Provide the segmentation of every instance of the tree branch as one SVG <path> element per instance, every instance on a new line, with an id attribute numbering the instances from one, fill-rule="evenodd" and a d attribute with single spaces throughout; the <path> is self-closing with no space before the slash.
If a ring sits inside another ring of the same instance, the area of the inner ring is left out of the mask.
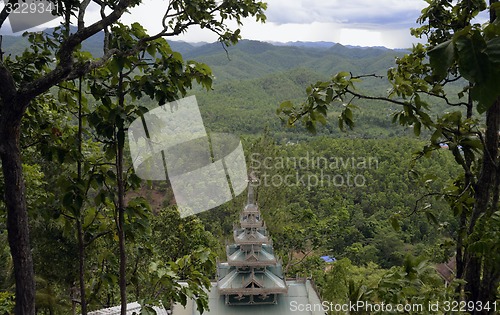
<path id="1" fill-rule="evenodd" d="M 101 232 L 97 234 L 90 239 L 86 242 L 85 242 L 84 246 L 86 247 L 92 243 L 99 238 L 106 235 L 111 233 L 112 232 L 108 230 L 108 231 Z"/>
<path id="2" fill-rule="evenodd" d="M 60 60 L 56 68 L 44 76 L 27 85 L 20 89 L 19 93 L 26 99 L 31 99 L 45 92 L 55 84 L 67 78 L 72 73 L 73 63 L 73 53 L 76 47 L 85 40 L 117 21 L 131 4 L 133 0 L 121 0 L 116 7 L 109 15 L 97 22 L 87 27 L 80 29 L 75 33 L 70 35 L 62 44 L 57 54 Z M 77 77 L 83 75 L 95 67 L 88 66 L 90 67 L 78 67 L 80 71 L 77 71 Z M 101 65 L 108 59 L 104 59 L 102 63 L 97 62 L 92 65 L 97 66 Z"/>
<path id="3" fill-rule="evenodd" d="M 285 274 L 287 273 L 289 268 L 297 265 L 303 262 L 309 255 L 310 254 L 316 249 L 314 248 L 312 248 L 306 253 L 304 255 L 300 260 L 295 262 L 296 263 L 292 263 L 293 255 L 291 251 L 291 256 L 285 268 Z"/>
<path id="4" fill-rule="evenodd" d="M 372 74 L 368 74 L 353 76 L 352 72 L 350 72 L 351 79 L 360 79 L 364 78 L 371 77 L 382 79 L 386 78 L 385 77 L 380 75 Z"/>
<path id="5" fill-rule="evenodd" d="M 79 64 L 72 69 L 67 75 L 65 79 L 68 80 L 72 80 L 80 77 L 88 73 L 93 70 L 98 68 L 105 64 L 113 55 L 119 52 L 119 50 L 117 49 L 109 49 L 103 57 L 92 62 L 88 62 Z"/>
<path id="6" fill-rule="evenodd" d="M 5 66 L 3 62 L 4 61 L 0 61 L 0 97 L 3 101 L 5 103 L 9 103 L 15 97 L 17 89 L 16 88 L 15 81 L 10 72 Z"/>
<path id="7" fill-rule="evenodd" d="M 84 28 L 85 27 L 84 18 L 87 8 L 90 3 L 91 0 L 83 0 L 79 7 L 78 16 L 78 30 L 80 30 Z"/>
<path id="8" fill-rule="evenodd" d="M 448 98 L 444 95 L 441 95 L 434 93 L 431 92 L 419 91 L 426 94 L 430 96 L 436 97 L 442 99 L 446 102 L 447 105 L 455 107 L 458 106 L 468 106 L 468 103 L 464 102 L 454 103 L 450 102 Z"/>
<path id="9" fill-rule="evenodd" d="M 408 103 L 392 99 L 387 97 L 375 96 L 369 96 L 363 95 L 346 88 L 346 93 L 348 93 L 360 99 L 374 100 L 390 102 L 391 103 L 404 106 L 409 106 L 410 104 Z"/>

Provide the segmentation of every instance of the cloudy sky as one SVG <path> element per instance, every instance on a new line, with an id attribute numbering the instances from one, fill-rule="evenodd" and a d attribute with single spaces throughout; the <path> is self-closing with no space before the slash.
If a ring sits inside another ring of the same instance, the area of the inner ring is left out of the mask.
<path id="1" fill-rule="evenodd" d="M 401 48 L 410 47 L 415 40 L 409 33 L 409 28 L 416 26 L 415 21 L 427 3 L 423 0 L 277 0 L 268 0 L 267 20 L 265 24 L 257 23 L 250 19 L 245 20 L 242 30 L 242 38 L 266 41 L 286 42 L 291 41 L 323 41 L 336 42 L 348 45 L 373 46 L 384 46 L 392 48 Z M 161 26 L 162 8 L 164 8 L 167 0 L 143 0 L 143 4 L 132 10 L 130 14 L 122 18 L 122 22 L 129 23 L 138 21 L 152 33 L 159 30 Z M 197 29 L 192 29 L 178 38 L 190 42 L 206 41 L 210 42 L 216 40 L 214 34 Z M 88 15 L 89 22 L 98 18 L 98 11 L 95 7 Z M 43 25 L 43 27 L 51 27 L 57 25 L 56 20 Z"/>
<path id="2" fill-rule="evenodd" d="M 410 47 L 415 40 L 409 33 L 409 28 L 417 25 L 414 23 L 427 3 L 423 0 L 285 0 L 268 0 L 267 20 L 265 24 L 257 23 L 250 19 L 246 20 L 242 29 L 243 38 L 256 40 L 284 42 L 291 41 L 325 41 L 336 42 L 344 44 L 366 46 L 384 46 L 392 48 L 399 48 Z M 135 19 L 141 21 L 144 26 L 151 30 L 159 28 L 159 19 L 154 19 L 152 13 L 158 4 L 158 0 L 154 0 L 134 11 L 126 20 L 131 21 Z M 187 41 L 212 41 L 217 38 L 210 33 L 199 30 L 193 29 L 181 37 Z M 144 20 L 139 17 L 150 16 Z"/>

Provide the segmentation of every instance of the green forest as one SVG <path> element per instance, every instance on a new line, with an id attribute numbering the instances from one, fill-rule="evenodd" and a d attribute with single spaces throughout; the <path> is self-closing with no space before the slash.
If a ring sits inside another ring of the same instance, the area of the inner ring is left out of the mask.
<path id="1" fill-rule="evenodd" d="M 264 23 L 267 5 L 259 1 L 169 1 L 163 32 L 149 35 L 141 24 L 123 25 L 118 19 L 127 9 L 139 4 L 130 0 L 101 3 L 102 8 L 112 12 L 93 25 L 82 21 L 89 2 L 60 1 L 61 26 L 41 32 L 27 32 L 22 37 L 1 35 L 0 50 L 0 315 L 83 314 L 120 304 L 123 315 L 129 302 L 140 302 L 143 314 L 155 314 L 154 306 L 170 307 L 194 299 L 201 313 L 209 307 L 206 291 L 216 278 L 216 262 L 226 260 L 226 245 L 232 241 L 234 226 L 247 199 L 246 192 L 217 207 L 197 215 L 180 217 L 171 182 L 142 180 L 134 171 L 127 133 L 131 123 L 156 107 L 186 96 L 195 95 L 207 132 L 236 134 L 242 141 L 248 171 L 258 178 L 257 201 L 287 278 L 312 278 L 322 300 L 341 304 L 361 301 L 403 305 L 440 303 L 441 308 L 424 311 L 407 311 L 403 314 L 497 314 L 500 307 L 500 212 L 498 206 L 500 191 L 500 22 L 498 1 L 429 1 L 411 34 L 428 42 L 404 49 L 331 45 L 278 45 L 241 38 L 228 19 L 241 23 L 248 17 Z M 193 25 L 203 26 L 218 34 L 220 42 L 191 44 L 174 39 Z M 479 13 L 491 15 L 488 23 L 478 24 L 474 19 Z M 0 13 L 0 30 L 8 16 L 6 9 Z M 348 314 L 387 314 L 382 312 L 352 311 Z M 335 258 L 335 262 L 325 262 L 324 255 Z"/>

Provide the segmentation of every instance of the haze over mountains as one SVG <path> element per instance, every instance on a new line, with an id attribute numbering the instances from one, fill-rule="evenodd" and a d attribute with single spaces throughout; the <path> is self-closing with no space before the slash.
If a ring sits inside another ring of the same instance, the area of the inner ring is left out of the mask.
<path id="1" fill-rule="evenodd" d="M 243 40 L 235 46 L 227 47 L 227 55 L 219 43 L 208 44 L 198 47 L 189 47 L 184 44 L 180 47 L 177 43 L 171 43 L 172 49 L 181 51 L 186 59 L 192 59 L 207 63 L 212 69 L 217 77 L 227 79 L 258 77 L 278 71 L 290 70 L 299 67 L 310 69 L 321 74 L 329 76 L 339 71 L 348 69 L 353 72 L 367 71 L 372 72 L 378 72 L 392 63 L 397 52 L 382 48 L 351 48 L 332 43 L 330 47 L 300 46 L 277 46 L 269 43 L 247 40 Z"/>
<path id="2" fill-rule="evenodd" d="M 298 58 L 306 55 L 313 58 L 320 58 L 332 54 L 338 54 L 344 57 L 362 58 L 379 56 L 385 53 L 390 53 L 399 50 L 393 50 L 383 47 L 370 47 L 344 46 L 338 43 L 321 41 L 317 42 L 296 41 L 292 42 L 262 42 L 251 40 L 241 40 L 238 44 L 227 48 L 228 53 L 239 51 L 253 54 L 258 53 L 264 53 L 273 50 L 273 55 L 282 53 L 284 59 L 287 54 L 299 54 Z M 209 55 L 217 53 L 225 52 L 221 44 L 216 42 L 212 43 L 203 42 L 191 43 L 180 41 L 169 40 L 170 45 L 174 51 L 178 51 L 186 57 L 195 57 Z M 17 54 L 27 47 L 28 43 L 26 38 L 22 36 L 15 36 L 3 35 L 2 49 L 8 54 Z M 98 33 L 84 42 L 83 49 L 91 52 L 94 56 L 98 56 L 102 54 L 103 33 Z M 52 33 L 53 29 L 46 29 L 46 33 Z"/>
<path id="3" fill-rule="evenodd" d="M 286 100 L 300 102 L 305 99 L 305 87 L 320 80 L 326 80 L 336 73 L 342 71 L 347 71 L 356 75 L 374 73 L 384 75 L 389 67 L 394 66 L 394 57 L 403 55 L 401 51 L 379 47 L 350 47 L 328 42 L 305 42 L 271 43 L 248 40 L 242 40 L 236 45 L 224 48 L 221 43 L 189 43 L 178 41 L 169 41 L 171 48 L 182 54 L 185 60 L 195 60 L 209 65 L 215 77 L 213 87 L 209 92 L 195 88 L 191 93 L 197 96 L 207 127 L 213 131 L 252 134 L 261 133 L 267 126 L 281 138 L 287 141 L 306 136 L 302 128 L 288 129 L 283 127 L 275 113 L 280 103 Z M 357 128 L 346 136 L 369 137 L 385 137 L 399 131 L 391 125 L 389 116 L 394 108 L 377 103 L 360 102 L 362 108 L 355 113 L 359 123 Z M 7 54 L 19 54 L 27 47 L 27 40 L 23 37 L 4 36 L 3 49 Z M 102 55 L 103 34 L 98 34 L 84 43 L 83 48 L 96 56 Z M 343 136 L 336 125 L 336 113 L 332 110 L 329 125 L 319 129 L 321 133 Z M 389 84 L 384 80 L 377 80 L 363 86 L 372 92 L 384 94 Z"/>

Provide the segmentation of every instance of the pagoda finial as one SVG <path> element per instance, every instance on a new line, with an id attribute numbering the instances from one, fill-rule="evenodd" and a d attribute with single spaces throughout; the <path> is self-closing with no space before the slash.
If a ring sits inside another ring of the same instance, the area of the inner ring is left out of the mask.
<path id="1" fill-rule="evenodd" d="M 255 197 L 255 192 L 253 186 L 251 182 L 249 182 L 248 187 L 248 196 L 247 205 L 254 205 L 256 204 Z"/>
<path id="2" fill-rule="evenodd" d="M 252 170 L 249 174 L 248 179 L 248 195 L 247 204 L 250 205 L 256 205 L 256 199 L 254 186 L 258 181 L 253 171 Z"/>

